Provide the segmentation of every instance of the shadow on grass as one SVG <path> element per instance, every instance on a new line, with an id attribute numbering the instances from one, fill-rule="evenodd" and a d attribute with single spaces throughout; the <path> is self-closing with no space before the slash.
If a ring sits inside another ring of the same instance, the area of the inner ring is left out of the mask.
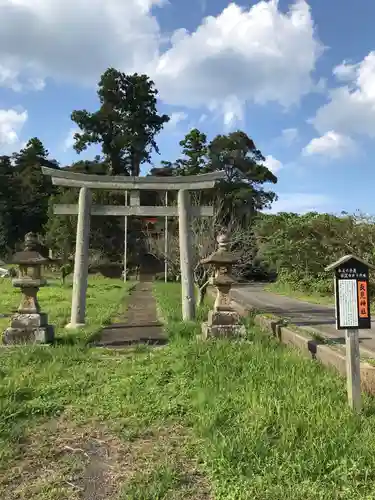
<path id="1" fill-rule="evenodd" d="M 167 345 L 169 339 L 163 338 L 155 338 L 141 337 L 138 339 L 134 339 L 126 340 L 128 339 L 108 341 L 101 343 L 100 342 L 94 343 L 87 347 L 99 347 L 103 348 L 120 347 L 134 346 L 138 345 L 153 346 L 162 346 Z"/>
<path id="2" fill-rule="evenodd" d="M 126 323 L 119 323 L 111 324 L 110 327 L 111 330 L 121 329 L 124 328 L 128 329 L 141 328 L 139 327 L 146 328 L 159 327 L 163 326 L 161 322 L 159 321 L 154 321 L 156 322 L 151 322 L 146 324 L 142 323 L 141 325 L 130 325 L 125 322 Z"/>
<path id="3" fill-rule="evenodd" d="M 73 333 L 69 334 L 64 336 L 56 336 L 52 344 L 54 346 L 69 346 L 80 345 L 84 346 L 88 343 Z"/>

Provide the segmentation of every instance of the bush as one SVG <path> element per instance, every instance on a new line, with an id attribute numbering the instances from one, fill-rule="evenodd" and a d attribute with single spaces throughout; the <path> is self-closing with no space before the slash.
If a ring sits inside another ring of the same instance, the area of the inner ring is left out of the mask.
<path id="1" fill-rule="evenodd" d="M 334 293 L 334 289 L 332 275 L 326 272 L 318 273 L 314 275 L 306 273 L 301 273 L 298 271 L 292 271 L 284 268 L 279 271 L 277 281 L 282 284 L 288 285 L 293 289 L 298 290 L 302 292 L 315 293 L 322 295 L 331 295 Z"/>
<path id="2" fill-rule="evenodd" d="M 290 213 L 282 213 L 275 215 L 260 215 L 253 226 L 258 250 L 257 259 L 267 266 L 276 270 L 278 274 L 278 282 L 298 291 L 317 293 L 322 295 L 333 294 L 333 283 L 332 274 L 324 271 L 325 267 L 334 262 L 345 255 L 352 254 L 367 261 L 371 264 L 375 262 L 375 218 L 356 214 L 351 216 L 344 214 L 340 216 L 329 214 L 309 213 L 302 215 Z M 373 275 L 370 281 L 374 282 Z"/>

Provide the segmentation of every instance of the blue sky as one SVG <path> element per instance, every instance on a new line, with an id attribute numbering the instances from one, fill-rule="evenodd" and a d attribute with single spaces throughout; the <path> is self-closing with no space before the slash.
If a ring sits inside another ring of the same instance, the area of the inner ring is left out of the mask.
<path id="1" fill-rule="evenodd" d="M 359 0 L 355 3 L 341 0 L 271 1 L 230 3 L 216 0 L 98 0 L 0 0 L 0 151 L 5 154 L 18 149 L 32 136 L 39 136 L 53 155 L 63 166 L 79 158 L 72 149 L 70 140 L 73 130 L 70 114 L 73 109 L 95 109 L 97 104 L 95 87 L 101 73 L 110 65 L 127 72 L 145 72 L 153 78 L 160 93 L 160 111 L 171 114 L 172 120 L 158 138 L 161 155 L 153 158 L 156 165 L 160 159 L 173 160 L 179 156 L 178 142 L 193 127 L 199 127 L 210 139 L 216 135 L 240 128 L 250 135 L 266 157 L 268 166 L 275 171 L 279 179 L 276 189 L 279 199 L 273 210 L 349 212 L 357 210 L 374 214 L 375 98 L 375 3 L 371 0 Z M 92 149 L 82 154 L 82 158 L 92 158 L 96 151 Z"/>

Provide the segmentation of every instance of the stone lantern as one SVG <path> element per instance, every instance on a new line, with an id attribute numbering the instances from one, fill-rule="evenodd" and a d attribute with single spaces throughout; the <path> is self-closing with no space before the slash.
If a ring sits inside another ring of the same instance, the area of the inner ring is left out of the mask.
<path id="1" fill-rule="evenodd" d="M 54 331 L 52 326 L 48 324 L 47 314 L 41 312 L 37 296 L 39 288 L 46 285 L 46 280 L 42 278 L 41 270 L 43 265 L 50 261 L 48 258 L 42 256 L 39 251 L 40 245 L 36 234 L 32 233 L 28 233 L 25 237 L 25 248 L 22 252 L 17 252 L 12 259 L 12 263 L 19 266 L 18 277 L 11 281 L 13 286 L 21 289 L 21 301 L 17 313 L 12 316 L 11 325 L 3 334 L 3 340 L 4 344 L 45 343 L 53 342 L 54 337 Z"/>
<path id="2" fill-rule="evenodd" d="M 230 337 L 246 334 L 245 326 L 241 324 L 239 314 L 231 307 L 230 291 L 232 284 L 236 282 L 231 275 L 232 266 L 239 260 L 230 250 L 229 232 L 223 229 L 217 237 L 218 250 L 200 262 L 205 265 L 213 265 L 215 270 L 214 275 L 209 281 L 216 289 L 217 293 L 213 310 L 209 311 L 208 317 L 208 321 L 202 324 L 202 334 L 203 338 L 214 337 Z"/>

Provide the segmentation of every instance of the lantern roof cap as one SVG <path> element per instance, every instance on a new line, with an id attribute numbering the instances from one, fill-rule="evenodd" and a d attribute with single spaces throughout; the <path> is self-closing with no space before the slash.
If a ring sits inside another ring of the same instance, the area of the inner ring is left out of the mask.
<path id="1" fill-rule="evenodd" d="M 40 245 L 38 237 L 35 233 L 30 232 L 25 235 L 24 246 L 24 250 L 15 253 L 12 259 L 12 264 L 23 265 L 41 265 L 51 260 L 47 257 L 44 257 L 40 252 Z"/>
<path id="2" fill-rule="evenodd" d="M 236 263 L 239 257 L 229 250 L 230 246 L 230 234 L 228 230 L 222 229 L 219 233 L 216 239 L 219 248 L 207 257 L 201 260 L 201 264 L 217 264 L 228 265 Z"/>

